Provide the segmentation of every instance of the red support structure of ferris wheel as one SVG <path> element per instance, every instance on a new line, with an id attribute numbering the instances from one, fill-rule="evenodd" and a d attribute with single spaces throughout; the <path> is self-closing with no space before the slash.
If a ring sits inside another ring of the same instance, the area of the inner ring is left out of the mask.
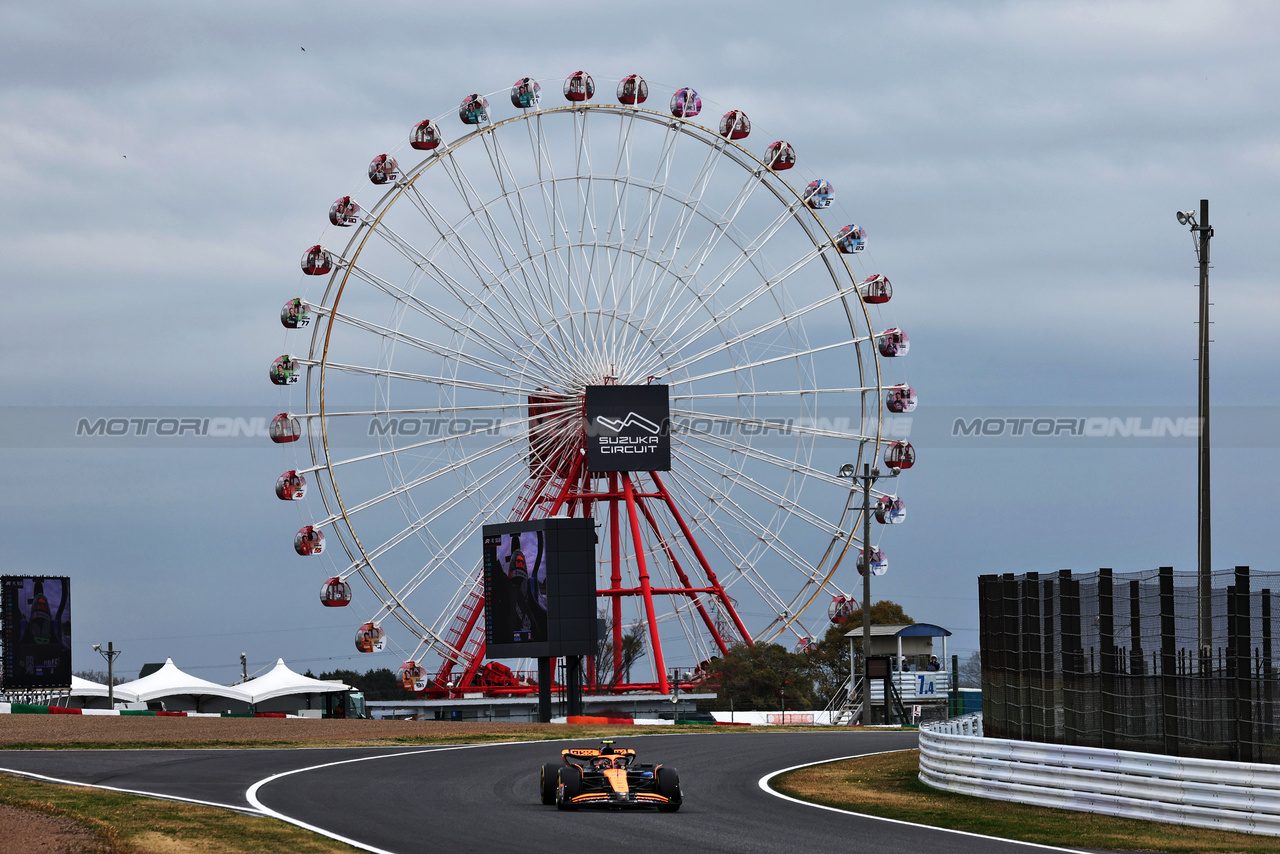
<path id="1" fill-rule="evenodd" d="M 670 691 L 655 605 L 655 596 L 677 596 L 687 598 L 722 655 L 730 643 L 708 609 L 708 600 L 718 604 L 728 615 L 738 636 L 749 645 L 753 640 L 658 472 L 643 473 L 652 485 L 642 485 L 640 472 L 591 472 L 586 465 L 585 435 L 578 431 L 555 452 L 548 452 L 550 442 L 537 434 L 537 419 L 544 415 L 549 398 L 530 399 L 531 423 L 535 424 L 531 448 L 531 474 L 510 518 L 523 520 L 560 515 L 593 517 L 599 503 L 607 504 L 609 587 L 597 591 L 598 598 L 606 601 L 610 612 L 614 670 L 608 689 L 615 692 L 643 690 Z M 484 597 L 477 584 L 455 616 L 445 639 L 459 654 L 445 658 L 428 693 L 449 695 L 484 687 L 475 683 L 485 655 L 482 620 Z M 639 683 L 624 681 L 622 599 L 634 596 L 641 597 L 657 682 Z M 665 559 L 678 581 L 678 586 L 653 586 L 646 551 Z M 678 556 L 682 540 L 706 580 L 696 586 Z M 624 587 L 625 539 L 629 534 L 636 586 Z M 663 532 L 659 514 L 665 514 L 675 526 L 670 533 Z M 450 680 L 456 666 L 463 670 L 456 682 Z M 645 530 L 655 547 L 646 549 Z"/>

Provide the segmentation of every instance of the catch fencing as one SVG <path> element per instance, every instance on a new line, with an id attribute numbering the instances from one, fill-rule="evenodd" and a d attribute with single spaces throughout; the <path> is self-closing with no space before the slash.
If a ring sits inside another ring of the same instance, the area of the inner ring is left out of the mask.
<path id="1" fill-rule="evenodd" d="M 971 796 L 1229 831 L 1280 836 L 1280 768 L 1273 765 L 1175 757 L 1119 750 L 983 738 L 982 714 L 920 727 L 919 780 L 935 788 Z"/>
<path id="2" fill-rule="evenodd" d="M 1199 640 L 1197 575 L 1162 569 L 1121 575 L 1107 569 L 1080 577 L 1067 570 L 1048 575 L 989 575 L 979 578 L 983 710 L 987 737 L 1248 762 L 1280 763 L 1280 677 L 1273 640 L 1280 631 L 1271 591 L 1280 589 L 1280 574 L 1251 574 L 1248 566 L 1215 574 L 1211 600 L 1212 639 L 1203 652 Z"/>

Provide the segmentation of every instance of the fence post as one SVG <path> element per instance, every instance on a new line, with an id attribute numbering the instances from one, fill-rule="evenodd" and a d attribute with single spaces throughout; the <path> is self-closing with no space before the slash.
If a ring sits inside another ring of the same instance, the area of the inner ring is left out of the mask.
<path id="1" fill-rule="evenodd" d="M 1061 615 L 1063 674 L 1063 698 L 1064 744 L 1079 744 L 1079 695 L 1083 665 L 1080 617 L 1079 582 L 1073 579 L 1070 570 L 1059 570 L 1058 575 Z"/>
<path id="2" fill-rule="evenodd" d="M 1000 595 L 1002 584 L 1000 577 L 992 574 L 979 576 L 979 620 L 981 673 L 980 684 L 987 730 L 994 737 L 999 737 L 1003 732 L 1004 711 L 1002 698 L 1003 684 L 1003 650 L 1001 633 L 1002 615 Z"/>
<path id="3" fill-rule="evenodd" d="M 1111 568 L 1100 568 L 1098 587 L 1100 665 L 1099 670 L 1100 675 L 1101 745 L 1104 749 L 1114 749 L 1116 745 L 1115 694 L 1115 681 L 1116 660 L 1114 642 L 1114 612 L 1113 577 Z"/>
<path id="4" fill-rule="evenodd" d="M 1053 580 L 1047 579 L 1043 580 L 1042 608 L 1042 635 L 1043 641 L 1042 690 L 1044 734 L 1044 741 L 1062 744 L 1062 731 L 1057 710 L 1061 707 L 1061 669 L 1055 665 L 1055 641 L 1056 635 L 1054 623 L 1054 594 L 1055 586 Z"/>
<path id="5" fill-rule="evenodd" d="M 1161 566 L 1159 570 L 1161 628 L 1161 669 L 1162 715 L 1165 754 L 1178 757 L 1180 749 L 1178 735 L 1178 702 L 1180 678 L 1177 672 L 1175 602 L 1172 566 Z"/>
<path id="6" fill-rule="evenodd" d="M 1262 689 L 1263 731 L 1260 735 L 1260 741 L 1270 741 L 1274 735 L 1274 685 L 1275 673 L 1273 663 L 1273 656 L 1271 622 L 1271 590 L 1265 587 L 1261 592 L 1262 646 L 1263 663 L 1262 668 Z"/>
<path id="7" fill-rule="evenodd" d="M 1043 743 L 1043 719 L 1044 715 L 1042 658 L 1041 654 L 1039 584 L 1039 575 L 1035 572 L 1027 572 L 1022 587 L 1020 662 L 1020 670 L 1023 676 L 1023 689 L 1020 693 L 1020 704 L 1024 712 L 1024 717 L 1021 738 Z"/>
<path id="8" fill-rule="evenodd" d="M 1232 653 L 1235 660 L 1235 687 L 1236 749 L 1238 761 L 1250 762 L 1253 758 L 1252 700 L 1250 667 L 1251 627 L 1250 570 L 1248 566 L 1235 566 L 1235 627 Z"/>
<path id="9" fill-rule="evenodd" d="M 1001 586 L 1003 669 L 1005 680 L 1003 728 L 1003 738 L 1023 738 L 1025 711 L 1023 694 L 1024 676 L 1021 668 L 1019 644 L 1020 640 L 1018 583 L 1013 573 L 1007 573 L 1002 576 Z"/>
<path id="10" fill-rule="evenodd" d="M 1134 677 L 1144 676 L 1146 672 L 1144 654 L 1142 646 L 1140 600 L 1140 582 L 1135 579 L 1129 582 L 1130 647 L 1128 670 L 1129 674 Z"/>

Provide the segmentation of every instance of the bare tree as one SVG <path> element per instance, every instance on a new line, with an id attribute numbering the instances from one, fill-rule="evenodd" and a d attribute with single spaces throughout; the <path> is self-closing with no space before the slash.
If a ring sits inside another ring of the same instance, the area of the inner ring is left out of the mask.
<path id="1" fill-rule="evenodd" d="M 609 609 L 603 608 L 600 612 L 600 617 L 603 622 L 603 632 L 598 640 L 595 661 L 595 686 L 596 690 L 611 689 L 621 682 L 629 682 L 631 669 L 635 662 L 645 655 L 645 634 L 643 624 L 637 623 L 625 626 L 622 637 L 622 651 L 621 666 L 615 669 L 614 662 L 613 621 Z"/>

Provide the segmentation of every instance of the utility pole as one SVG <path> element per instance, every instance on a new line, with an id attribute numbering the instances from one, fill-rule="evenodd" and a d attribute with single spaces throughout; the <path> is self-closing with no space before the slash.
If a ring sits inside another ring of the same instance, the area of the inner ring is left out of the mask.
<path id="1" fill-rule="evenodd" d="M 95 644 L 91 647 L 106 659 L 108 668 L 108 693 L 109 709 L 114 710 L 114 670 L 113 665 L 115 658 L 119 656 L 122 651 L 118 651 L 114 649 L 113 642 L 109 641 L 106 650 L 102 650 L 100 644 Z"/>
<path id="2" fill-rule="evenodd" d="M 872 469 L 869 463 L 864 463 L 862 475 L 856 474 L 856 468 L 851 464 L 845 464 L 839 471 L 839 476 L 849 478 L 856 482 L 860 480 L 863 492 L 862 513 L 863 529 L 862 560 L 858 567 L 862 573 L 862 621 L 863 698 L 861 706 L 861 724 L 868 727 L 871 723 L 869 682 L 866 676 L 866 661 L 871 649 L 871 569 L 870 520 L 871 511 L 870 492 L 872 484 L 882 476 L 878 468 Z M 894 466 L 886 477 L 897 477 L 900 470 Z"/>
<path id="3" fill-rule="evenodd" d="M 1200 202 L 1199 222 L 1193 211 L 1179 212 L 1177 217 L 1180 224 L 1189 226 L 1193 234 L 1199 265 L 1199 297 L 1198 406 L 1199 428 L 1198 442 L 1197 539 L 1198 602 L 1198 633 L 1201 673 L 1207 673 L 1212 664 L 1212 584 L 1210 470 L 1210 393 L 1209 348 L 1210 341 L 1209 292 L 1210 242 L 1214 232 L 1209 223 L 1209 201 L 1203 198 Z"/>

